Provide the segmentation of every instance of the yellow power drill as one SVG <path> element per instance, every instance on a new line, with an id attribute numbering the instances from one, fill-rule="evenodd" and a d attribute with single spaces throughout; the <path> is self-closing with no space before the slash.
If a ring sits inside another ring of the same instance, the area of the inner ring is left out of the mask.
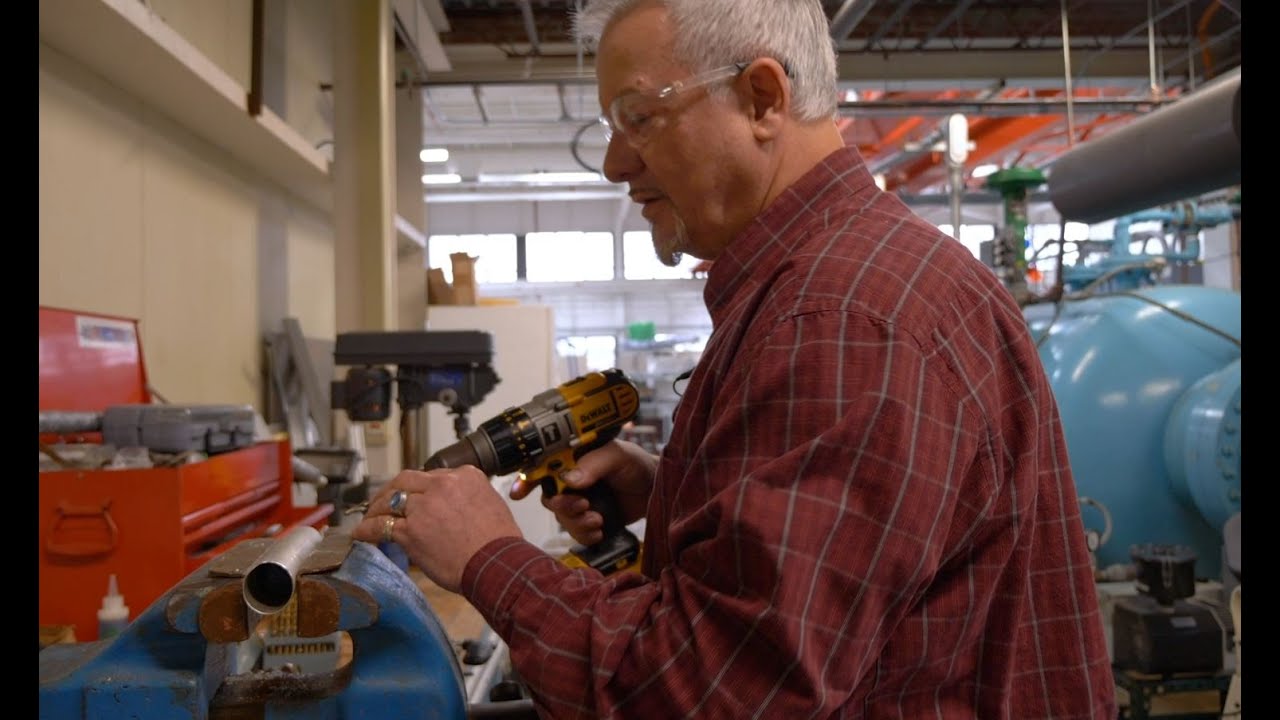
<path id="1" fill-rule="evenodd" d="M 639 395 L 636 387 L 619 368 L 587 373 L 537 395 L 525 404 L 509 408 L 460 440 L 427 458 L 425 470 L 473 465 L 491 476 L 521 472 L 525 482 L 537 483 L 547 498 L 564 491 L 582 494 L 590 500 L 593 509 L 602 514 L 604 539 L 592 546 L 576 545 L 561 560 L 572 567 L 592 567 L 605 574 L 638 566 L 642 544 L 627 527 L 611 488 L 601 482 L 581 491 L 567 488 L 562 478 L 584 454 L 613 440 L 638 413 Z"/>

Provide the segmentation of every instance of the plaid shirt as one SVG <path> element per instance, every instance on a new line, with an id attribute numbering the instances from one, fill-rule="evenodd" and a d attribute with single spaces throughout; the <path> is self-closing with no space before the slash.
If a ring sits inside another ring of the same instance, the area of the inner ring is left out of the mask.
<path id="1" fill-rule="evenodd" d="M 1114 719 L 1114 688 L 1076 494 L 1055 402 L 1021 311 L 993 274 L 958 243 L 877 188 L 855 149 L 843 149 L 825 159 L 764 210 L 713 264 L 704 294 L 715 328 L 678 407 L 671 438 L 663 451 L 646 522 L 643 575 L 570 570 L 525 541 L 494 540 L 468 562 L 462 591 L 509 646 L 513 662 L 544 716 L 560 718 L 769 718 Z"/>

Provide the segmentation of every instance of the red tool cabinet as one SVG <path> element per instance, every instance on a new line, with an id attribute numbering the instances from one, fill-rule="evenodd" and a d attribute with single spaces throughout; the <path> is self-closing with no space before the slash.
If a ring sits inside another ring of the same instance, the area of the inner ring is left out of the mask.
<path id="1" fill-rule="evenodd" d="M 325 528 L 333 509 L 331 504 L 295 507 L 292 502 L 292 452 L 288 440 L 282 437 L 173 467 L 80 470 L 71 468 L 39 473 L 40 625 L 74 625 L 77 641 L 96 640 L 97 614 L 111 574 L 116 574 L 119 589 L 133 618 L 189 573 L 243 540 L 281 534 L 300 525 Z M 99 412 L 114 404 L 151 402 L 135 320 L 41 306 L 40 311 L 40 411 Z M 67 441 L 101 442 L 95 433 L 79 438 L 41 437 L 42 442 Z"/>

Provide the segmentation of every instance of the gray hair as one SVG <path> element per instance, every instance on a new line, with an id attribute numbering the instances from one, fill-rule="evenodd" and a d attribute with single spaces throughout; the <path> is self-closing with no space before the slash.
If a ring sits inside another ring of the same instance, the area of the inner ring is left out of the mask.
<path id="1" fill-rule="evenodd" d="M 799 120 L 810 121 L 833 118 L 837 111 L 836 47 L 829 33 L 829 23 L 819 0 L 656 0 L 668 9 L 676 28 L 674 52 L 677 60 L 695 72 L 762 57 L 772 57 L 788 68 L 792 86 L 792 110 Z M 593 51 L 612 20 L 645 0 L 589 0 L 587 6 L 574 16 L 574 31 L 579 40 Z"/>

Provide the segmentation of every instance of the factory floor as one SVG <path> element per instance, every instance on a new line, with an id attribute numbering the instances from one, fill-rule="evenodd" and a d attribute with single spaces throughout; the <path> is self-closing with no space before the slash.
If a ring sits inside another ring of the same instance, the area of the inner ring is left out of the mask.
<path id="1" fill-rule="evenodd" d="M 483 618 L 462 596 L 443 589 L 428 578 L 417 568 L 411 566 L 408 573 L 410 577 L 420 589 L 443 626 L 448 637 L 455 643 L 478 637 L 487 628 Z"/>

